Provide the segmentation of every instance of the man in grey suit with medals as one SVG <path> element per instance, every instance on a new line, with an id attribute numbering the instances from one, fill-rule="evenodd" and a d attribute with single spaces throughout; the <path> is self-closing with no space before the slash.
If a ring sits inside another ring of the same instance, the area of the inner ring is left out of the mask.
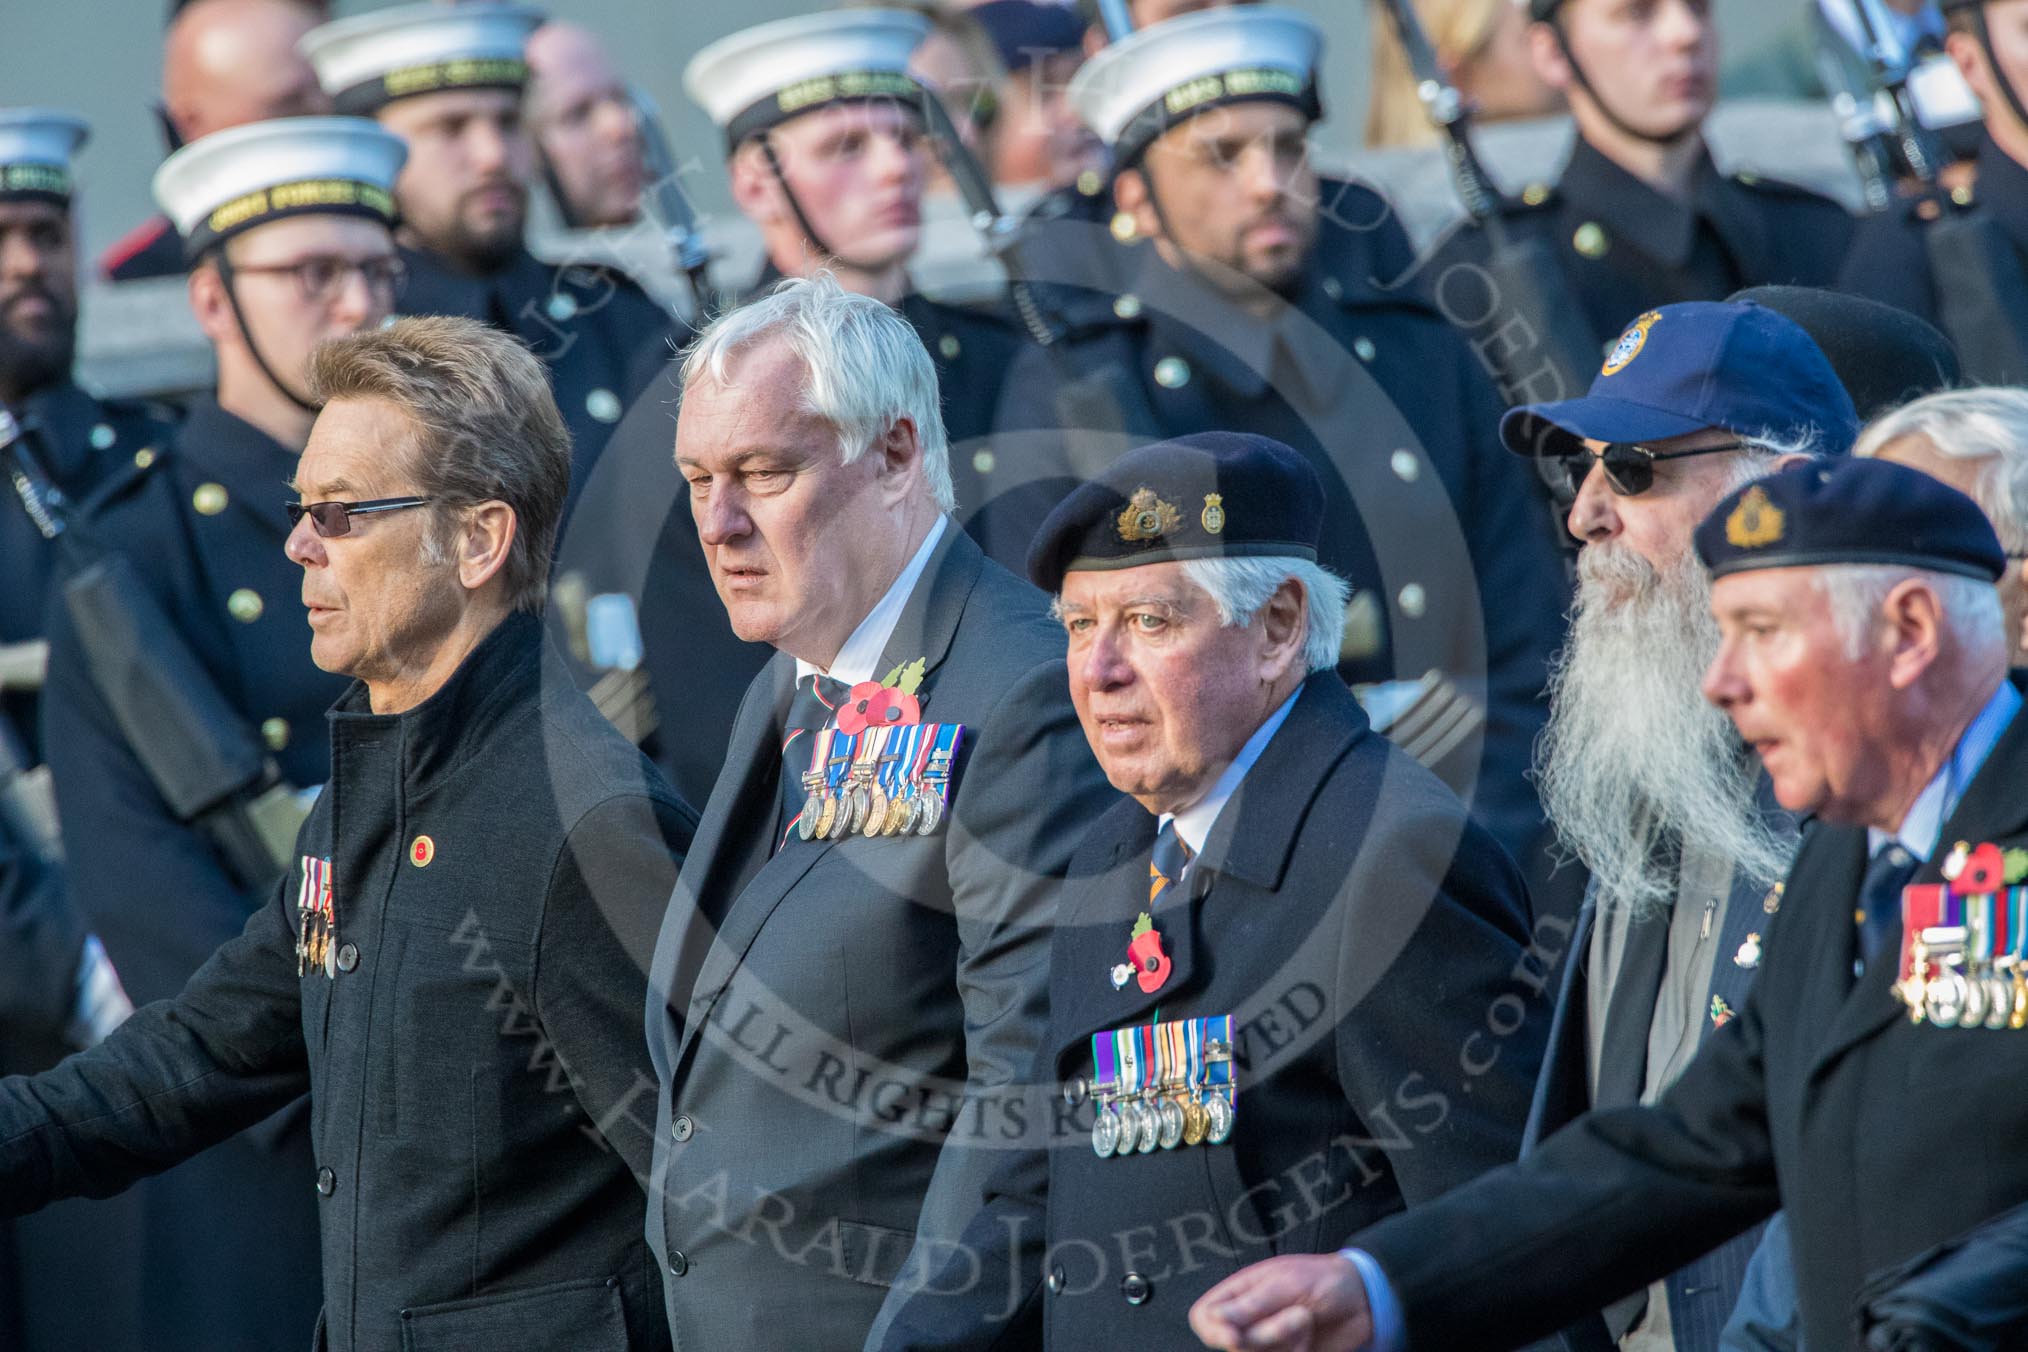
<path id="1" fill-rule="evenodd" d="M 712 324 L 686 358 L 675 450 L 708 568 L 738 636 L 778 649 L 745 696 L 692 856 L 676 887 L 652 970 L 646 1023 L 655 1071 L 656 1150 L 646 1233 L 661 1262 L 673 1339 L 679 1348 L 851 1347 L 877 1335 L 890 1294 L 937 1270 L 983 1199 L 990 1170 L 1032 1123 L 1020 1086 L 1044 1023 L 1048 934 L 1058 890 L 1083 829 L 1115 799 L 1087 748 L 1067 692 L 1063 638 L 1041 593 L 988 560 L 951 521 L 952 490 L 934 366 L 911 325 L 888 307 L 822 277 L 793 280 Z"/>

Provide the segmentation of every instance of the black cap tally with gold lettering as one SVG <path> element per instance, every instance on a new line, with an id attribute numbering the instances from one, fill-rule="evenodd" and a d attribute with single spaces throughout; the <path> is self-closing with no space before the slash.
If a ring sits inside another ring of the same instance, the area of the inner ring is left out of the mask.
<path id="1" fill-rule="evenodd" d="M 855 7 L 768 22 L 730 35 L 701 49 L 684 68 L 683 87 L 723 131 L 729 152 L 744 140 L 791 118 L 834 103 L 882 99 L 919 107 L 925 91 L 908 71 L 909 58 L 928 33 L 929 21 L 913 10 Z"/>
<path id="2" fill-rule="evenodd" d="M 1171 560 L 1224 557 L 1293 557 L 1315 562 L 1324 508 L 1323 486 L 1311 464 L 1292 448 L 1264 436 L 1221 431 L 1194 434 L 1137 448 L 1070 493 L 1046 518 L 1028 552 L 1026 565 L 1029 578 L 1046 591 L 1058 591 L 1068 571 L 1121 569 Z"/>
<path id="3" fill-rule="evenodd" d="M 67 206 L 73 191 L 72 160 L 78 149 L 89 139 L 89 127 L 83 120 L 68 113 L 42 108 L 0 109 L 0 200 L 40 200 Z"/>
<path id="4" fill-rule="evenodd" d="M 274 220 L 305 214 L 362 215 L 392 226 L 396 217 L 393 186 L 407 155 L 406 143 L 371 120 L 355 117 L 291 117 L 230 128 L 202 138 L 176 152 L 158 170 L 153 181 L 154 197 L 185 238 L 187 256 L 194 261 L 208 248 L 232 236 Z"/>
<path id="5" fill-rule="evenodd" d="M 1898 565 L 1995 582 L 2006 568 L 2007 558 L 1984 512 L 1969 497 L 1917 470 L 1880 459 L 1843 459 L 1798 465 L 1747 485 L 1727 496 L 1694 531 L 1696 552 L 1714 577 L 1755 570 L 1842 564 Z"/>
<path id="6" fill-rule="evenodd" d="M 1244 101 L 1275 101 L 1295 106 L 1314 122 L 1322 113 L 1316 77 L 1323 35 L 1314 21 L 1299 11 L 1272 5 L 1248 5 L 1188 13 L 1138 31 L 1107 47 L 1080 68 L 1067 93 L 1081 120 L 1113 149 L 1115 168 L 1132 168 L 1151 143 L 1174 126 L 1217 107 Z"/>
<path id="7" fill-rule="evenodd" d="M 487 0 L 472 0 L 458 4 L 411 4 L 323 24 L 309 32 L 298 45 L 339 113 L 370 115 L 396 99 L 463 89 L 523 89 L 529 74 L 524 52 L 527 39 L 546 17 L 540 10 Z"/>

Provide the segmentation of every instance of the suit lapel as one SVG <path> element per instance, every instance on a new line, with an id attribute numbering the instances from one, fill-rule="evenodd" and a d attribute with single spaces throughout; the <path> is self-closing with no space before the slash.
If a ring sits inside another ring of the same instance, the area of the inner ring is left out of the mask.
<path id="1" fill-rule="evenodd" d="M 1142 992 L 1134 978 L 1116 991 L 1107 976 L 1113 965 L 1126 961 L 1132 925 L 1147 905 L 1148 872 L 1157 819 L 1143 813 L 1132 834 L 1117 841 L 1112 865 L 1090 883 L 1073 924 L 1086 931 L 1088 942 L 1082 944 L 1070 1008 L 1061 1025 L 1066 1031 L 1065 1051 L 1100 1029 L 1122 1027 L 1187 990 L 1196 971 L 1205 898 L 1223 880 L 1271 892 L 1279 887 L 1312 798 L 1352 741 L 1368 732 L 1363 713 L 1334 670 L 1310 676 L 1290 713 L 1218 816 L 1203 850 L 1188 869 L 1182 886 L 1170 890 L 1151 914 L 1172 964 L 1168 979 L 1154 993 Z M 1366 823 L 1352 822 L 1342 828 L 1359 832 Z"/>
<path id="2" fill-rule="evenodd" d="M 708 937 L 684 1023 L 685 1050 L 769 918 L 802 878 L 841 841 L 799 842 L 771 855 L 781 752 L 775 740 L 794 690 L 794 661 L 779 653 L 763 676 L 774 681 L 765 724 L 755 727 L 744 717 L 728 756 L 741 756 L 741 777 L 733 793 L 715 792 L 698 833 L 699 847 L 709 851 L 696 895 L 705 899 L 707 915 L 715 898 L 730 897 L 714 937 Z M 925 720 L 936 718 L 928 697 L 934 673 L 947 654 L 966 602 L 983 566 L 984 555 L 954 523 L 948 523 L 886 646 L 876 679 L 894 665 L 923 657 L 928 665 L 922 690 Z"/>

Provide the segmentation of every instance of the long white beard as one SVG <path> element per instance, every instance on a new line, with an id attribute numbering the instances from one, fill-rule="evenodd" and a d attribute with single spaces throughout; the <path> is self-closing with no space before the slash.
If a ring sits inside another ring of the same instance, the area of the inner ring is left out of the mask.
<path id="1" fill-rule="evenodd" d="M 1718 629 L 1709 612 L 1709 581 L 1690 554 L 1662 573 L 1624 545 L 1593 543 L 1579 554 L 1579 585 L 1568 642 L 1551 671 L 1550 718 L 1536 749 L 1536 772 L 1542 801 L 1562 844 L 1589 868 L 1600 888 L 1600 904 L 1639 916 L 1672 906 L 1677 892 L 1677 846 L 1730 859 L 1739 873 L 1764 887 L 1785 874 L 1794 848 L 1788 835 L 1765 818 L 1754 802 L 1759 767 L 1742 750 L 1729 718 L 1701 697 L 1701 678 L 1719 644 Z"/>

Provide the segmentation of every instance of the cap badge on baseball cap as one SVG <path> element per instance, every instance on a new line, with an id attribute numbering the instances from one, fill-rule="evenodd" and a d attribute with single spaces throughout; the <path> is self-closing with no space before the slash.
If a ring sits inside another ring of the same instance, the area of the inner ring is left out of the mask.
<path id="1" fill-rule="evenodd" d="M 1621 336 L 1607 357 L 1601 369 L 1601 376 L 1615 375 L 1637 356 L 1645 345 L 1649 330 L 1663 318 L 1659 311 L 1650 311 L 1638 316 Z"/>
<path id="2" fill-rule="evenodd" d="M 1726 519 L 1726 537 L 1731 544 L 1742 549 L 1754 549 L 1781 542 L 1785 528 L 1785 515 L 1769 498 L 1764 489 L 1755 484 L 1745 495 Z"/>

